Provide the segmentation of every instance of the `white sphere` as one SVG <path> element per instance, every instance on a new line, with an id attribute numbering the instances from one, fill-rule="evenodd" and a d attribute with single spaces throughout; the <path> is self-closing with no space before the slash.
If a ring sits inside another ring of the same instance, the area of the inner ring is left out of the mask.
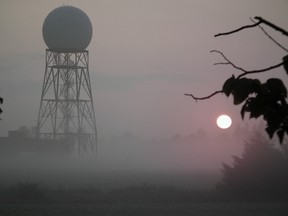
<path id="1" fill-rule="evenodd" d="M 43 23 L 42 32 L 44 40 L 49 49 L 64 51 L 82 51 L 86 49 L 90 42 L 92 37 L 92 25 L 90 20 L 88 16 L 81 10 L 75 7 L 71 6 L 62 6 L 55 9 L 48 14 Z"/>

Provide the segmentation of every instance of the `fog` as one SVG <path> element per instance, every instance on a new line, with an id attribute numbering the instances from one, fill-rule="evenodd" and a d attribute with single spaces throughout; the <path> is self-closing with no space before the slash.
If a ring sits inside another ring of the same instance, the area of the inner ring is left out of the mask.
<path id="1" fill-rule="evenodd" d="M 267 0 L 239 1 L 222 0 L 218 1 L 160 0 L 132 0 L 118 1 L 114 0 L 82 1 L 70 0 L 65 3 L 82 9 L 89 17 L 93 26 L 93 38 L 87 49 L 90 53 L 90 63 L 89 67 L 99 140 L 97 153 L 74 152 L 70 154 L 55 155 L 51 154 L 46 155 L 25 151 L 13 155 L 7 154 L 1 155 L 0 168 L 0 181 L 4 184 L 20 181 L 34 181 L 51 185 L 92 185 L 97 187 L 108 188 L 145 183 L 171 185 L 188 188 L 212 188 L 219 179 L 222 163 L 231 163 L 232 155 L 241 155 L 244 141 L 249 138 L 248 131 L 260 122 L 240 118 L 240 108 L 233 105 L 231 98 L 219 95 L 206 101 L 196 102 L 183 94 L 188 93 L 204 96 L 221 88 L 224 81 L 233 74 L 239 72 L 226 65 L 212 65 L 224 59 L 208 52 L 214 49 L 221 50 L 236 64 L 244 68 L 253 69 L 263 68 L 280 62 L 285 52 L 277 47 L 257 28 L 217 39 L 212 36 L 220 32 L 231 30 L 250 23 L 249 17 L 260 16 L 288 30 L 287 19 L 288 2 L 283 0 L 271 1 Z M 48 13 L 55 8 L 62 5 L 64 1 L 29 0 L 19 1 L 1 0 L 0 5 L 0 27 L 1 31 L 0 44 L 0 96 L 4 98 L 0 124 L 0 136 L 6 137 L 9 130 L 16 130 L 22 126 L 30 128 L 36 125 L 45 65 L 45 44 L 42 37 L 42 24 Z M 230 129 L 224 130 L 217 128 L 216 117 L 224 113 L 231 115 L 233 123 Z M 273 71 L 273 76 L 287 79 L 284 70 L 280 68 Z M 283 36 L 272 31 L 271 34 L 282 43 L 287 46 Z M 259 79 L 266 79 L 269 75 L 261 75 Z"/>
<path id="2" fill-rule="evenodd" d="M 135 135 L 129 132 L 99 140 L 97 152 L 83 152 L 79 153 L 76 145 L 76 151 L 69 152 L 49 151 L 40 151 L 32 147 L 20 150 L 16 148 L 12 151 L 5 153 L 5 144 L 2 142 L 1 151 L 1 183 L 7 185 L 23 181 L 36 182 L 43 184 L 47 186 L 77 187 L 81 188 L 91 186 L 102 189 L 109 189 L 134 185 L 139 185 L 144 183 L 154 185 L 172 185 L 180 188 L 201 189 L 212 189 L 219 180 L 223 163 L 231 164 L 232 159 L 231 155 L 240 156 L 242 152 L 244 142 L 242 138 L 243 134 L 248 134 L 247 128 L 239 128 L 232 133 L 229 128 L 225 133 L 214 136 L 209 135 L 204 129 L 199 129 L 193 134 L 182 136 L 178 134 L 165 139 L 146 139 Z M 19 146 L 19 140 L 16 142 L 12 142 L 9 146 Z M 20 145 L 24 145 L 22 140 Z M 228 134 L 229 130 L 232 135 Z"/>

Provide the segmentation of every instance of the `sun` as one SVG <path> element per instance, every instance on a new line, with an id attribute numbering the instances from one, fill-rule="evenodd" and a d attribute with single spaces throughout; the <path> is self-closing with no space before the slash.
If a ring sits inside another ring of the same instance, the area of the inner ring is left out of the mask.
<path id="1" fill-rule="evenodd" d="M 218 127 L 222 129 L 226 129 L 230 127 L 232 125 L 232 121 L 230 117 L 231 116 L 225 115 L 220 115 L 217 119 L 216 124 L 217 122 Z"/>

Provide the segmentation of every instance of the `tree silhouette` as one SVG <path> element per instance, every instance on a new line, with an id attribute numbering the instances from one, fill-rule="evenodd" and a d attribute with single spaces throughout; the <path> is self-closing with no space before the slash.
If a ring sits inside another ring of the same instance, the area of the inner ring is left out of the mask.
<path id="1" fill-rule="evenodd" d="M 287 94 L 287 90 L 282 80 L 275 78 L 271 78 L 263 83 L 258 79 L 247 78 L 248 75 L 261 73 L 270 71 L 281 66 L 283 66 L 288 75 L 288 55 L 284 56 L 280 63 L 269 67 L 255 70 L 246 70 L 236 65 L 225 56 L 223 52 L 217 50 L 213 50 L 210 52 L 220 54 L 225 61 L 214 64 L 217 65 L 230 65 L 235 69 L 241 72 L 237 77 L 233 75 L 225 81 L 221 90 L 216 91 L 209 95 L 204 97 L 197 97 L 192 94 L 184 94 L 187 96 L 191 96 L 195 101 L 208 99 L 218 94 L 223 93 L 228 97 L 232 94 L 234 106 L 235 105 L 243 104 L 241 111 L 242 120 L 246 113 L 250 113 L 250 118 L 259 118 L 261 115 L 267 124 L 266 131 L 271 139 L 276 132 L 281 144 L 282 145 L 285 134 L 288 134 L 288 115 Z M 215 37 L 223 36 L 232 34 L 248 28 L 253 28 L 257 26 L 278 46 L 286 52 L 288 52 L 288 49 L 283 46 L 270 36 L 260 24 L 266 25 L 277 31 L 281 32 L 283 35 L 288 36 L 288 32 L 272 23 L 260 17 L 256 17 L 250 20 L 254 23 L 253 24 L 244 26 L 229 32 L 216 34 Z"/>
<path id="2" fill-rule="evenodd" d="M 246 143 L 242 157 L 233 156 L 233 165 L 223 164 L 222 174 L 223 173 L 221 182 L 216 187 L 217 191 L 227 195 L 231 198 L 246 199 L 259 199 L 272 200 L 287 199 L 288 187 L 288 173 L 284 170 L 288 170 L 288 160 L 287 155 L 274 147 L 266 138 L 258 132 Z"/>

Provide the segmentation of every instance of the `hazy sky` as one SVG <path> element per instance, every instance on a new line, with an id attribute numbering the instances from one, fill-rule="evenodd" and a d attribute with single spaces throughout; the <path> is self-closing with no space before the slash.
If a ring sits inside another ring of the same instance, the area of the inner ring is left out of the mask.
<path id="1" fill-rule="evenodd" d="M 209 50 L 217 49 L 222 51 L 236 64 L 248 69 L 260 68 L 279 63 L 285 53 L 271 42 L 258 28 L 248 30 L 222 38 L 213 38 L 215 33 L 231 30 L 250 23 L 249 17 L 260 16 L 288 30 L 288 0 L 282 0 L 127 0 L 73 0 L 69 1 L 51 0 L 0 0 L 0 93 L 4 100 L 2 119 L 0 123 L 0 134 L 4 135 L 7 131 L 25 125 L 29 127 L 36 124 L 45 65 L 45 44 L 42 37 L 42 25 L 45 18 L 50 11 L 64 3 L 78 7 L 87 13 L 93 25 L 93 37 L 88 49 L 90 53 L 90 70 L 97 125 L 100 136 L 108 136 L 129 131 L 140 136 L 157 137 L 168 137 L 178 133 L 186 135 L 200 128 L 213 132 L 221 131 L 215 125 L 216 116 L 222 113 L 230 114 L 235 122 L 240 120 L 239 108 L 232 105 L 232 100 L 219 95 L 211 100 L 197 103 L 183 94 L 191 92 L 203 96 L 221 88 L 224 80 L 238 72 L 227 66 L 213 66 L 213 63 L 223 60 Z M 288 47 L 287 39 L 272 31 L 273 35 Z M 278 69 L 270 73 L 287 78 L 283 69 Z"/>

